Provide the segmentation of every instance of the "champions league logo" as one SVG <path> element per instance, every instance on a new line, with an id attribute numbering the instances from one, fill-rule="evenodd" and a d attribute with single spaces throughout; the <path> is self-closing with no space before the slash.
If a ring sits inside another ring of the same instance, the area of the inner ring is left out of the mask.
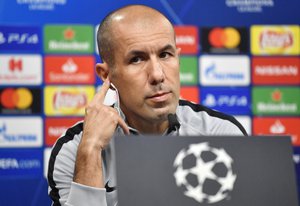
<path id="1" fill-rule="evenodd" d="M 233 172 L 232 167 L 233 161 L 223 148 L 218 149 L 210 146 L 206 141 L 205 143 L 191 144 L 188 149 L 182 149 L 177 155 L 173 164 L 175 168 L 174 176 L 178 187 L 182 188 L 185 195 L 201 203 L 215 203 L 223 200 L 229 197 L 229 192 L 232 191 L 237 177 Z"/>

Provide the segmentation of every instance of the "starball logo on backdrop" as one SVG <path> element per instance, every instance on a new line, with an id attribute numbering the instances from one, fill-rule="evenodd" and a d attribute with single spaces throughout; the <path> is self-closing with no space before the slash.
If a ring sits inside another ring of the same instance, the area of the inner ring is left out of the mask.
<path id="1" fill-rule="evenodd" d="M 0 85 L 24 85 L 22 84 L 31 85 L 37 85 L 41 84 L 42 80 L 42 59 L 40 55 L 18 55 L 13 54 L 9 55 L 0 55 Z"/>
<path id="2" fill-rule="evenodd" d="M 40 27 L 24 26 L 0 26 L 0 51 L 21 51 L 36 52 L 40 52 L 41 50 L 41 31 Z"/>

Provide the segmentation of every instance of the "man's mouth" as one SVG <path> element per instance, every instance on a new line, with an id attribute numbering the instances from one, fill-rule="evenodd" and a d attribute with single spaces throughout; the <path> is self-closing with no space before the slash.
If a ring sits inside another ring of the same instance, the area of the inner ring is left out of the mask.
<path id="1" fill-rule="evenodd" d="M 172 93 L 170 92 L 158 92 L 148 97 L 147 99 L 151 99 L 149 100 L 156 102 L 161 102 L 165 101 L 170 97 L 168 96 Z"/>

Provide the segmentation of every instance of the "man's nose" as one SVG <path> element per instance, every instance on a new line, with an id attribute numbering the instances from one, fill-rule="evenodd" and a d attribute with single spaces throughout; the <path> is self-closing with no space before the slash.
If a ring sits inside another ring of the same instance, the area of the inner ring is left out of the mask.
<path id="1" fill-rule="evenodd" d="M 164 81 L 165 79 L 165 75 L 163 67 L 160 62 L 159 59 L 155 58 L 154 58 L 150 60 L 150 64 L 148 69 L 149 81 L 152 85 L 158 84 Z"/>

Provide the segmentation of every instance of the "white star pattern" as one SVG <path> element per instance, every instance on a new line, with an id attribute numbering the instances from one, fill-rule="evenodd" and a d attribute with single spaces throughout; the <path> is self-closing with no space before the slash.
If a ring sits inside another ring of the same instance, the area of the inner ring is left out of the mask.
<path id="1" fill-rule="evenodd" d="M 197 161 L 197 163 L 195 167 L 191 169 L 191 172 L 196 175 L 198 176 L 198 178 L 199 184 L 203 184 L 204 180 L 208 178 L 209 179 L 215 179 L 216 177 L 216 176 L 212 171 L 212 169 L 215 164 L 215 162 L 210 162 L 206 163 L 200 158 L 198 158 Z"/>
<path id="2" fill-rule="evenodd" d="M 186 175 L 187 175 L 189 171 L 187 170 L 183 170 L 182 167 L 179 167 L 174 174 L 174 176 L 176 181 L 176 185 L 179 186 L 187 183 L 186 179 Z"/>
<path id="3" fill-rule="evenodd" d="M 183 194 L 201 203 L 205 202 L 210 203 L 214 203 L 219 202 L 225 199 L 234 188 L 234 184 L 237 178 L 237 175 L 233 173 L 232 168 L 233 160 L 223 148 L 216 148 L 212 147 L 206 142 L 203 143 L 191 144 L 186 151 L 186 149 L 182 149 L 178 154 L 175 159 L 173 164 L 176 169 L 174 176 L 178 187 L 184 186 L 185 190 Z M 205 194 L 203 189 L 204 183 L 207 179 L 217 182 L 221 185 L 216 194 L 213 195 Z M 196 165 L 191 168 L 183 169 L 182 165 L 185 157 L 192 155 L 196 158 Z M 226 177 L 220 177 L 215 174 L 213 170 L 215 165 L 222 163 L 226 168 Z M 213 160 L 209 161 L 203 161 L 201 156 L 202 152 L 211 152 L 217 157 Z M 196 186 L 190 184 L 186 178 L 190 173 L 196 176 L 198 181 Z"/>

